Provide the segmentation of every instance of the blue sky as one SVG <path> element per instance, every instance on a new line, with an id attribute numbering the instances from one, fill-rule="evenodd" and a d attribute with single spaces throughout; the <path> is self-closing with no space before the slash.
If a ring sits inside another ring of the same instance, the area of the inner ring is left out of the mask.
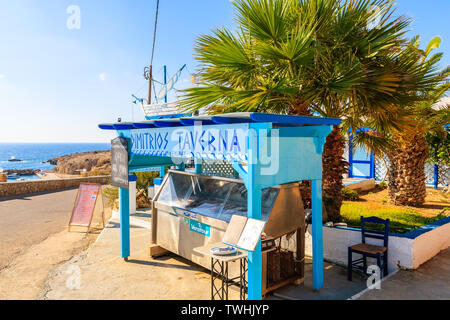
<path id="1" fill-rule="evenodd" d="M 131 93 L 144 98 L 147 94 L 147 85 L 142 75 L 144 66 L 149 64 L 151 50 L 156 0 L 18 0 L 14 1 L 0 0 L 0 37 L 2 45 L 0 49 L 0 142 L 105 142 L 113 138 L 113 134 L 97 129 L 97 123 L 115 121 L 119 116 L 124 120 L 142 120 L 143 115 L 138 106 L 132 104 Z M 230 0 L 160 0 L 160 10 L 154 67 L 154 78 L 162 81 L 162 66 L 167 64 L 169 76 L 186 62 L 188 69 L 182 75 L 180 82 L 176 87 L 180 89 L 189 85 L 189 72 L 194 71 L 193 46 L 196 37 L 218 26 L 233 26 L 233 7 Z M 411 35 L 420 34 L 424 45 L 436 34 L 442 37 L 441 49 L 444 53 L 443 65 L 450 64 L 450 25 L 448 15 L 450 11 L 450 0 L 397 0 L 397 13 L 411 16 L 414 20 Z M 69 15 L 66 9 L 71 5 L 78 5 L 81 11 L 81 29 L 69 30 L 66 25 Z"/>

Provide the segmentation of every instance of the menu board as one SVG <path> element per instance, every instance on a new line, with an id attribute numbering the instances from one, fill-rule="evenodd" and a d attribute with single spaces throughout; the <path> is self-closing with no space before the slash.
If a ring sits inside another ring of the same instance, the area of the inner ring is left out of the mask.
<path id="1" fill-rule="evenodd" d="M 265 222 L 260 220 L 252 219 L 248 218 L 247 222 L 239 240 L 237 244 L 237 247 L 244 249 L 248 251 L 255 251 L 257 245 L 260 239 L 265 226 Z"/>
<path id="2" fill-rule="evenodd" d="M 101 191 L 101 186 L 98 184 L 80 184 L 77 196 L 70 221 L 68 226 L 77 226 L 88 227 L 90 226 L 95 207 L 96 201 L 100 191 Z"/>
<path id="3" fill-rule="evenodd" d="M 229 245 L 238 247 L 247 251 L 255 251 L 255 250 L 265 226 L 265 221 L 248 218 L 236 215 L 233 215 L 228 226 L 223 239 L 222 242 Z"/>
<path id="4" fill-rule="evenodd" d="M 111 141 L 111 185 L 122 188 L 129 189 L 129 172 L 128 163 L 129 159 L 128 152 L 128 140 L 119 136 Z"/>

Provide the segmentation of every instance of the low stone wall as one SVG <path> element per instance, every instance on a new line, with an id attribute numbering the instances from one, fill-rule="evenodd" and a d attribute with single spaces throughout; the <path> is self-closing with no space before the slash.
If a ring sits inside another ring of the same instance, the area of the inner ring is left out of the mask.
<path id="1" fill-rule="evenodd" d="M 63 179 L 52 179 L 44 180 L 24 181 L 16 182 L 0 183 L 0 198 L 5 197 L 10 197 L 14 196 L 30 194 L 53 191 L 73 188 L 77 188 L 81 183 L 91 183 L 108 184 L 110 180 L 110 176 L 96 176 L 94 177 L 71 178 Z"/>
<path id="2" fill-rule="evenodd" d="M 388 268 L 390 272 L 400 268 L 405 269 L 417 269 L 422 264 L 426 262 L 442 251 L 450 247 L 450 218 L 446 218 L 408 233 L 404 234 L 393 234 L 389 235 Z M 361 230 L 354 228 L 323 226 L 323 245 L 324 259 L 328 261 L 336 263 L 340 265 L 347 266 L 348 247 L 361 242 Z M 312 245 L 311 226 L 309 226 L 306 236 L 306 254 L 312 256 Z"/>

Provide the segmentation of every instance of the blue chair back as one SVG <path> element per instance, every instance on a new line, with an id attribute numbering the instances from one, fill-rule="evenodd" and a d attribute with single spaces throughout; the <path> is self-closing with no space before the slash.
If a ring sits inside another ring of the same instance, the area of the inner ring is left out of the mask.
<path id="1" fill-rule="evenodd" d="M 362 241 L 364 243 L 366 243 L 366 238 L 373 238 L 381 240 L 383 240 L 383 246 L 387 248 L 388 247 L 389 231 L 389 224 L 390 220 L 388 219 L 385 220 L 377 217 L 371 217 L 365 218 L 361 216 Z M 372 230 L 367 230 L 365 225 L 368 223 L 376 224 L 380 224 L 384 225 L 384 231 Z"/>

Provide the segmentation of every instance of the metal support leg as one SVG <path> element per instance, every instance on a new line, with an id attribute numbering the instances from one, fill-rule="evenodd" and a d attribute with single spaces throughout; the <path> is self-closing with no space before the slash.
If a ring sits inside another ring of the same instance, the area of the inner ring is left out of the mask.
<path id="1" fill-rule="evenodd" d="M 381 255 L 378 253 L 376 257 L 377 263 L 378 268 L 379 266 L 380 273 L 380 277 L 383 278 L 383 273 L 381 261 Z"/>
<path id="2" fill-rule="evenodd" d="M 247 260 L 245 257 L 244 259 L 240 259 L 240 300 L 246 300 L 247 284 L 246 276 L 247 272 Z"/>
<path id="3" fill-rule="evenodd" d="M 313 287 L 316 291 L 323 287 L 323 236 L 322 205 L 322 180 L 311 180 L 312 218 L 312 236 L 313 244 L 312 242 L 313 250 Z"/>
<path id="4" fill-rule="evenodd" d="M 351 281 L 352 281 L 352 262 L 353 264 L 352 259 L 352 250 L 349 246 L 348 251 L 348 280 Z"/>
<path id="5" fill-rule="evenodd" d="M 129 189 L 120 188 L 119 192 L 120 222 L 121 249 L 121 257 L 127 260 L 130 255 L 130 219 L 129 196 Z"/>

